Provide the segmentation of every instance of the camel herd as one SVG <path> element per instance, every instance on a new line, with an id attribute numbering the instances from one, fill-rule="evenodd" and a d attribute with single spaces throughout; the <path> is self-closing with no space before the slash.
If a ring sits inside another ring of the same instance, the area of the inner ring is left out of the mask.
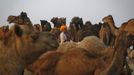
<path id="1" fill-rule="evenodd" d="M 8 17 L 7 21 L 10 23 L 14 23 L 14 24 L 10 29 L 9 26 L 1 26 L 0 29 L 0 75 L 132 75 L 132 69 L 131 69 L 127 60 L 128 56 L 129 58 L 133 57 L 132 53 L 134 49 L 134 25 L 134 19 L 130 19 L 128 22 L 124 22 L 121 26 L 117 28 L 114 22 L 112 15 L 107 16 L 102 19 L 103 23 L 96 24 L 92 24 L 89 20 L 84 25 L 82 18 L 76 17 L 72 18 L 72 19 L 68 28 L 66 32 L 65 32 L 67 36 L 68 40 L 68 41 L 62 44 L 59 44 L 59 36 L 61 32 L 59 29 L 62 25 L 66 25 L 66 18 L 61 18 L 55 17 L 51 19 L 51 21 L 54 25 L 53 29 L 48 21 L 44 20 L 40 20 L 41 24 L 35 24 L 33 25 L 29 17 L 28 17 L 26 12 L 21 12 L 21 14 L 17 16 L 11 15 Z M 131 50 L 128 47 L 133 46 Z"/>

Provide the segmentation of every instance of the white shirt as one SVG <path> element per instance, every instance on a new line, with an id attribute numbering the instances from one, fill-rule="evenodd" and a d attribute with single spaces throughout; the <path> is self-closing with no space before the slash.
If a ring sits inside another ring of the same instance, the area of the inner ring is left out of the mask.
<path id="1" fill-rule="evenodd" d="M 64 32 L 61 32 L 60 35 L 60 44 L 61 44 L 67 40 L 67 38 Z"/>

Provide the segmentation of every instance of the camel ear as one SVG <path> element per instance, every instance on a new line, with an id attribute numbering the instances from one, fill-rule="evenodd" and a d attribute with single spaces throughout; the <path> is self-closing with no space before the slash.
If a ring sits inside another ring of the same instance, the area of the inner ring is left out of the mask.
<path id="1" fill-rule="evenodd" d="M 23 30 L 17 25 L 15 25 L 15 27 L 14 31 L 17 36 L 21 37 L 23 33 Z"/>

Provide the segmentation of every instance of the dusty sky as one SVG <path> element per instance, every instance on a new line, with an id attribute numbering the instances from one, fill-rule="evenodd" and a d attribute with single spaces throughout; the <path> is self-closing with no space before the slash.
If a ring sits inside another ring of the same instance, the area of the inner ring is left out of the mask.
<path id="1" fill-rule="evenodd" d="M 93 24 L 96 23 L 101 22 L 102 18 L 105 16 L 109 15 L 109 14 L 113 15 L 113 17 L 117 26 L 119 26 L 124 22 L 128 21 L 129 19 L 134 18 L 134 0 L 0 0 L 0 25 L 3 25 L 8 24 L 6 20 L 9 15 L 19 15 L 21 11 L 27 12 L 27 13 L 31 20 L 33 24 L 37 23 L 41 23 L 40 22 L 41 19 L 45 19 L 49 21 L 53 17 L 66 17 L 67 19 L 67 23 L 69 23 L 72 17 L 77 16 L 82 17 L 84 21 L 84 22 L 90 20 Z"/>

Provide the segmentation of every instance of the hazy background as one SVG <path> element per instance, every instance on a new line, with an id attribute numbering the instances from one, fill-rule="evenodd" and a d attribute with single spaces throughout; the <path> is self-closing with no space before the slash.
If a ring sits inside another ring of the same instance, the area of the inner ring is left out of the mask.
<path id="1" fill-rule="evenodd" d="M 105 16 L 109 15 L 109 14 L 113 15 L 113 17 L 115 21 L 116 25 L 120 26 L 122 23 L 127 21 L 132 18 L 134 18 L 134 0 L 0 0 L 0 25 L 3 25 L 8 24 L 6 20 L 9 15 L 19 15 L 21 11 L 27 12 L 27 13 L 31 20 L 33 24 L 40 23 L 40 20 L 43 19 L 50 21 L 51 18 L 54 17 L 66 17 L 67 19 L 67 23 L 68 25 L 72 17 L 77 16 L 82 17 L 84 21 L 90 20 L 93 24 L 96 23 L 101 22 L 102 18 Z"/>

